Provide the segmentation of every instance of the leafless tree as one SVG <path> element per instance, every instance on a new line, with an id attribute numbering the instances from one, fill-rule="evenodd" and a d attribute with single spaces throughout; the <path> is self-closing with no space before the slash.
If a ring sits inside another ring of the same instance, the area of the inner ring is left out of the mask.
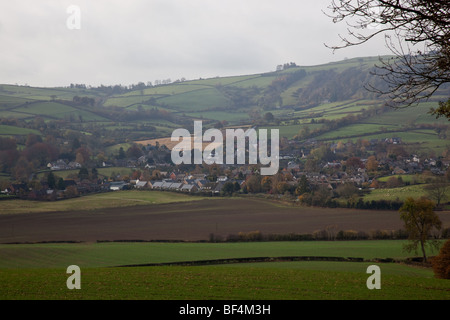
<path id="1" fill-rule="evenodd" d="M 439 89 L 450 83 L 450 1 L 446 0 L 333 0 L 328 8 L 330 12 L 324 12 L 336 23 L 346 21 L 348 33 L 346 37 L 339 35 L 344 44 L 333 46 L 327 46 L 334 50 L 362 44 L 383 33 L 387 44 L 394 57 L 382 60 L 373 73 L 386 80 L 387 87 L 383 88 L 368 86 L 369 90 L 376 92 L 387 97 L 393 107 L 407 107 L 429 99 Z M 440 103 L 438 108 L 430 110 L 437 117 L 447 117 L 450 121 L 450 100 Z"/>
<path id="2" fill-rule="evenodd" d="M 448 196 L 448 192 L 450 189 L 450 183 L 447 182 L 445 178 L 440 178 L 442 179 L 437 179 L 433 182 L 425 187 L 425 190 L 431 199 L 436 201 L 436 206 L 439 207 L 442 202 L 446 200 Z"/>

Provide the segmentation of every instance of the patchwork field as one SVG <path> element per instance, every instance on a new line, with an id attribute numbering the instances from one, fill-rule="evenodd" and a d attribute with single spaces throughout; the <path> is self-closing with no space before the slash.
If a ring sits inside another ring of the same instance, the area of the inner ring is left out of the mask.
<path id="1" fill-rule="evenodd" d="M 59 207 L 57 202 L 49 203 L 33 212 L 25 213 L 25 208 L 0 215 L 0 291 L 0 300 L 49 299 L 62 300 L 136 299 L 161 300 L 233 300 L 238 299 L 269 300 L 327 300 L 341 299 L 450 300 L 450 283 L 446 280 L 436 279 L 431 269 L 378 261 L 388 258 L 400 261 L 412 255 L 403 251 L 404 240 L 328 241 L 226 242 L 148 242 L 112 241 L 117 240 L 207 240 L 211 233 L 220 236 L 258 230 L 264 233 L 304 233 L 322 229 L 333 224 L 337 230 L 393 230 L 401 227 L 397 211 L 378 211 L 292 207 L 260 199 L 233 198 L 229 199 L 217 198 L 204 199 L 168 193 L 165 199 L 160 192 L 116 192 L 75 199 L 79 201 Z M 374 264 L 379 265 L 382 273 L 382 290 L 370 290 L 366 287 L 367 267 Z M 70 265 L 78 265 L 81 269 L 81 290 L 68 290 L 66 286 L 67 275 L 66 268 Z M 285 261 L 284 257 L 298 257 L 359 258 L 361 262 L 310 261 Z M 259 259 L 262 257 L 271 258 L 273 262 L 213 264 L 216 259 Z M 209 265 L 186 266 L 139 266 L 135 265 L 178 263 L 191 261 L 198 263 L 209 259 Z M 107 208 L 118 194 L 125 207 Z M 450 212 L 440 212 L 444 226 L 450 226 Z M 82 202 L 89 199 L 99 207 L 95 210 L 88 210 Z M 154 204 L 129 206 L 134 201 L 139 203 L 147 201 Z M 44 243 L 47 241 L 81 241 L 68 243 Z M 7 208 L 8 201 L 4 200 L 1 208 Z M 53 204 L 58 211 L 49 210 Z"/>

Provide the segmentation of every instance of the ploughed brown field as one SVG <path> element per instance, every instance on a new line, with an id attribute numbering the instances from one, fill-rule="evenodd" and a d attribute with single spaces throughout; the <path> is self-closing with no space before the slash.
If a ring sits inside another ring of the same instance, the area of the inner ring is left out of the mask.
<path id="1" fill-rule="evenodd" d="M 259 231 L 264 234 L 305 234 L 324 229 L 333 225 L 335 230 L 350 230 L 370 232 L 376 230 L 397 230 L 402 228 L 403 224 L 397 211 L 385 211 L 346 209 L 314 208 L 281 205 L 267 200 L 257 199 L 235 199 L 210 199 L 188 202 L 106 209 L 87 211 L 10 214 L 0 215 L 0 243 L 13 243 L 55 241 L 87 241 L 85 242 L 108 240 L 183 240 L 187 241 L 208 240 L 211 233 L 224 237 L 241 232 Z M 444 227 L 450 226 L 450 212 L 441 212 L 440 216 Z"/>

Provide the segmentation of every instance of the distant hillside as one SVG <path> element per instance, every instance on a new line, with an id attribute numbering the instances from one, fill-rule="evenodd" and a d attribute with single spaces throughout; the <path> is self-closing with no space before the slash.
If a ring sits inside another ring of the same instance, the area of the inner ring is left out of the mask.
<path id="1" fill-rule="evenodd" d="M 102 137 L 105 145 L 168 137 L 174 128 L 191 126 L 195 119 L 203 119 L 205 126 L 255 125 L 270 128 L 278 128 L 284 138 L 300 140 L 315 139 L 322 141 L 334 141 L 363 138 L 367 139 L 397 136 L 409 142 L 422 143 L 421 146 L 441 151 L 447 147 L 449 134 L 447 121 L 435 119 L 427 113 L 430 107 L 450 96 L 450 91 L 441 91 L 429 102 L 414 108 L 395 110 L 383 107 L 383 101 L 375 94 L 366 90 L 365 85 L 371 83 L 379 87 L 383 85 L 380 79 L 371 74 L 375 64 L 379 61 L 379 57 L 363 57 L 315 66 L 298 66 L 292 63 L 281 65 L 274 71 L 259 74 L 191 80 L 164 81 L 165 84 L 152 85 L 140 83 L 132 86 L 112 86 L 88 87 L 82 84 L 72 84 L 66 87 L 52 88 L 40 88 L 4 84 L 0 86 L 0 135 L 26 136 L 30 130 L 39 130 L 39 122 L 65 126 L 69 129 Z"/>

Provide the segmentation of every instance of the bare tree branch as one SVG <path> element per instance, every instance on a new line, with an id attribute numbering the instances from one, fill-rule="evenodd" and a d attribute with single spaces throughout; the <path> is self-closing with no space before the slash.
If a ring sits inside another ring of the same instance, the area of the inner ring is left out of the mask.
<path id="1" fill-rule="evenodd" d="M 348 28 L 348 33 L 346 37 L 339 35 L 342 45 L 326 46 L 334 50 L 363 44 L 379 35 L 384 34 L 387 46 L 395 56 L 391 59 L 383 60 L 373 73 L 384 79 L 388 88 L 376 88 L 369 86 L 368 89 L 387 97 L 391 106 L 396 107 L 410 106 L 428 99 L 444 85 L 450 83 L 450 1 L 446 0 L 333 0 L 328 8 L 332 13 L 324 13 L 336 23 L 346 21 Z M 447 117 L 445 112 L 441 112 L 438 108 L 434 114 Z"/>

